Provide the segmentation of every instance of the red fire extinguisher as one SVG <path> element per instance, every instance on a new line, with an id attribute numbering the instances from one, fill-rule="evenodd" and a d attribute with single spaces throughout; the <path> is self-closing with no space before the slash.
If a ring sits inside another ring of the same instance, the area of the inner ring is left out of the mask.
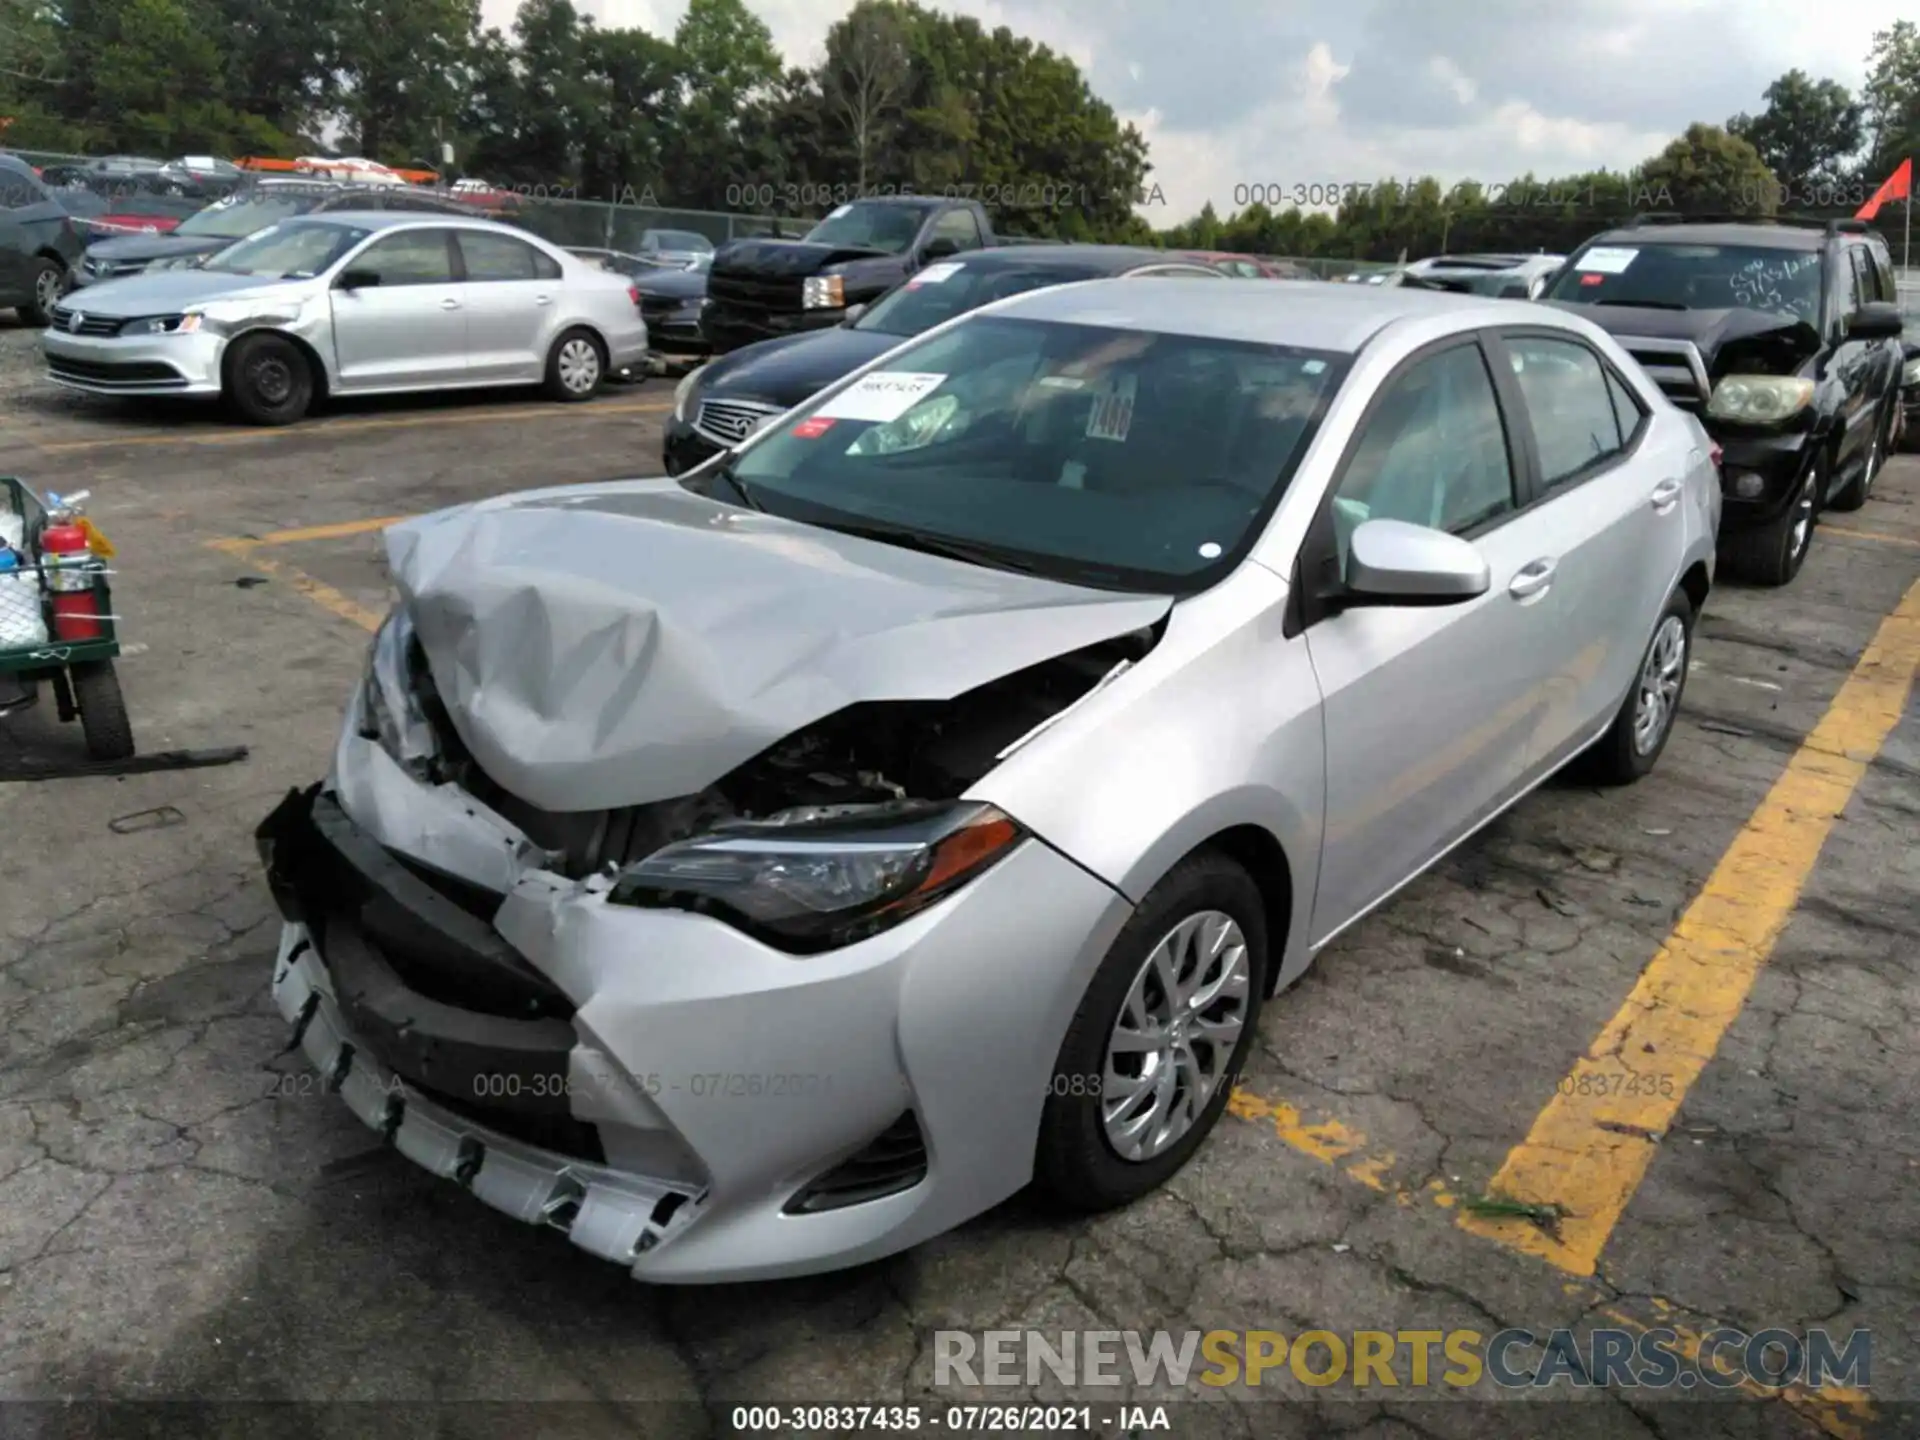
<path id="1" fill-rule="evenodd" d="M 89 528 L 81 519 L 80 501 L 86 498 L 84 493 L 63 499 L 50 495 L 49 520 L 40 537 L 39 547 L 47 585 L 52 597 L 54 639 L 73 643 L 100 638 L 103 632 L 96 591 Z"/>

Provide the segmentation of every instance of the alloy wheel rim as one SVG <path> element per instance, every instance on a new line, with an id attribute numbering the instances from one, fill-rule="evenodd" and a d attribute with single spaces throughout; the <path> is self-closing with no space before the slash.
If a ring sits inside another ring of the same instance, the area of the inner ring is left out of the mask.
<path id="1" fill-rule="evenodd" d="M 1633 729 L 1633 740 L 1636 753 L 1644 756 L 1654 749 L 1671 723 L 1685 673 L 1687 638 L 1684 624 L 1677 616 L 1667 615 L 1657 629 L 1641 673 Z"/>
<path id="2" fill-rule="evenodd" d="M 1812 525 L 1817 480 L 1815 475 L 1810 475 L 1795 505 L 1795 517 L 1791 532 L 1789 558 L 1797 558 L 1807 545 Z"/>
<path id="3" fill-rule="evenodd" d="M 599 372 L 598 352 L 591 343 L 582 339 L 575 339 L 564 345 L 559 356 L 558 369 L 562 384 L 573 393 L 584 393 L 597 383 Z"/>
<path id="4" fill-rule="evenodd" d="M 1188 915 L 1160 938 L 1131 982 L 1107 1042 L 1099 1093 L 1104 1134 L 1120 1159 L 1138 1163 L 1158 1157 L 1193 1131 L 1224 1083 L 1245 1028 L 1251 999 L 1251 974 L 1246 937 L 1237 922 L 1223 911 L 1207 910 Z"/>
<path id="5" fill-rule="evenodd" d="M 46 270 L 41 273 L 37 282 L 37 304 L 43 312 L 50 311 L 63 295 L 63 277 L 59 270 Z"/>

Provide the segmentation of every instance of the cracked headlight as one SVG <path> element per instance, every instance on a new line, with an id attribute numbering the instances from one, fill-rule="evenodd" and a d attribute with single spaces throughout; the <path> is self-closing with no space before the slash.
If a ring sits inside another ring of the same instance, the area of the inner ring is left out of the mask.
<path id="1" fill-rule="evenodd" d="M 395 609 L 377 633 L 372 644 L 361 692 L 361 737 L 376 741 L 385 753 L 416 779 L 427 780 L 438 748 L 419 698 L 409 662 L 414 643 L 412 624 L 403 611 Z"/>
<path id="2" fill-rule="evenodd" d="M 762 821 L 736 822 L 664 848 L 622 871 L 608 897 L 611 903 L 711 913 L 779 949 L 811 954 L 849 944 L 891 927 L 966 884 L 1012 850 L 1026 834 L 1019 825 L 994 807 L 976 803 L 903 802 L 896 804 L 814 808 L 784 812 Z"/>
<path id="3" fill-rule="evenodd" d="M 844 308 L 845 302 L 843 277 L 838 275 L 807 277 L 803 282 L 802 303 L 804 309 Z"/>
<path id="4" fill-rule="evenodd" d="M 1805 409 L 1812 402 L 1815 387 L 1812 381 L 1805 378 L 1758 375 L 1728 375 L 1715 386 L 1708 405 L 1708 414 L 1715 418 L 1753 424 L 1771 424 L 1790 419 Z"/>

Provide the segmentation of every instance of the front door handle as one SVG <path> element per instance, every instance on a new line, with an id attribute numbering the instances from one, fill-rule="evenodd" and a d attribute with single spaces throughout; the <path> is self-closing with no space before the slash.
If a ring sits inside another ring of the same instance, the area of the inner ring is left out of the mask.
<path id="1" fill-rule="evenodd" d="M 1682 483 L 1679 479 L 1669 478 L 1660 482 L 1653 491 L 1650 497 L 1651 504 L 1656 512 L 1664 514 L 1671 510 L 1679 498 L 1682 490 Z"/>
<path id="2" fill-rule="evenodd" d="M 452 310 L 460 308 L 460 300 L 453 298 L 446 298 L 441 301 L 441 308 L 448 310 Z"/>
<path id="3" fill-rule="evenodd" d="M 552 303 L 552 297 L 548 295 L 540 295 L 535 298 L 536 305 L 545 306 Z"/>
<path id="4" fill-rule="evenodd" d="M 1530 563 L 1519 570 L 1509 584 L 1509 594 L 1516 599 L 1529 599 L 1542 595 L 1550 588 L 1555 574 L 1556 564 L 1554 560 L 1543 558 Z"/>

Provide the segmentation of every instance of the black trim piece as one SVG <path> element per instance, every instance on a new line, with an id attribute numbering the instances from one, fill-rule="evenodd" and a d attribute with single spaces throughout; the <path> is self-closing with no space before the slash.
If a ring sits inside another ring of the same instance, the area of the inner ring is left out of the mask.
<path id="1" fill-rule="evenodd" d="M 929 1162 L 925 1139 L 913 1111 L 905 1112 L 859 1152 L 834 1166 L 796 1193 L 782 1209 L 788 1215 L 814 1214 L 847 1208 L 900 1194 L 922 1183 L 928 1174 Z"/>

